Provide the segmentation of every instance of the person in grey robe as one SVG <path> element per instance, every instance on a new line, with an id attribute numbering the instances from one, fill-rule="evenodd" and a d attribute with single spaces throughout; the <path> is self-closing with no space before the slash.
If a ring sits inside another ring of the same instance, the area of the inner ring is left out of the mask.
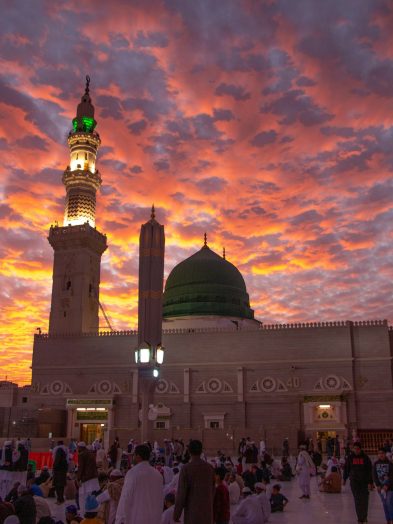
<path id="1" fill-rule="evenodd" d="M 180 472 L 174 512 L 174 522 L 180 522 L 181 516 L 184 510 L 184 524 L 213 524 L 213 504 L 215 488 L 215 476 L 213 467 L 209 464 L 201 459 L 202 447 L 202 443 L 197 440 L 192 440 L 189 445 L 189 450 L 191 457 L 190 462 L 182 467 Z"/>

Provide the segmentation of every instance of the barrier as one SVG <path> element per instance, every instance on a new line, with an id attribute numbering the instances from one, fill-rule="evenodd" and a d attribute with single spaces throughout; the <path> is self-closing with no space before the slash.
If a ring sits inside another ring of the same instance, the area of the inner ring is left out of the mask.
<path id="1" fill-rule="evenodd" d="M 29 452 L 29 463 L 35 464 L 35 470 L 42 470 L 43 467 L 46 466 L 51 470 L 53 466 L 53 461 L 52 452 Z M 78 455 L 79 454 L 75 453 L 70 456 L 76 465 L 78 462 Z"/>

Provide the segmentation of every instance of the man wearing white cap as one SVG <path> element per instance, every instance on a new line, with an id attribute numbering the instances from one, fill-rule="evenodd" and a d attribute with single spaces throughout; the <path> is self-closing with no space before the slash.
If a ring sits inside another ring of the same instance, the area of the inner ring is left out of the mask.
<path id="1" fill-rule="evenodd" d="M 87 449 L 85 442 L 78 442 L 78 466 L 77 479 L 79 483 L 79 503 L 81 516 L 84 517 L 85 511 L 85 504 L 86 498 L 94 492 L 99 490 L 100 488 L 98 480 L 98 475 L 95 457 L 93 453 Z"/>
<path id="2" fill-rule="evenodd" d="M 101 494 L 97 496 L 97 501 L 101 504 L 99 513 L 99 517 L 107 524 L 114 524 L 115 522 L 117 509 L 124 483 L 124 479 L 121 470 L 115 469 L 111 471 L 109 478 L 109 482 L 105 490 Z"/>
<path id="3" fill-rule="evenodd" d="M 243 498 L 232 517 L 233 524 L 260 524 L 264 522 L 263 515 L 260 502 L 256 496 L 252 496 L 252 492 L 250 488 L 246 487 L 242 489 Z"/>
<path id="4" fill-rule="evenodd" d="M 268 522 L 271 512 L 271 507 L 270 502 L 266 494 L 266 485 L 260 482 L 257 482 L 254 487 L 255 487 L 256 495 L 255 495 L 259 502 L 260 503 L 263 515 L 263 523 L 264 523 Z"/>
<path id="5" fill-rule="evenodd" d="M 163 479 L 161 474 L 149 464 L 149 460 L 151 452 L 149 447 L 145 445 L 140 445 L 135 448 L 134 459 L 136 465 L 127 472 L 117 510 L 115 524 L 157 524 L 160 522 L 163 509 Z"/>

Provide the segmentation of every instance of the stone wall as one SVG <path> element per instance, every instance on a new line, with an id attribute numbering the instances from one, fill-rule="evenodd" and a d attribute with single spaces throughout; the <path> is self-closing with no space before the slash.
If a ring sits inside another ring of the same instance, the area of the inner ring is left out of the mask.
<path id="1" fill-rule="evenodd" d="M 274 446 L 280 446 L 283 438 L 289 435 L 294 441 L 304 429 L 302 407 L 305 397 L 341 397 L 346 407 L 348 429 L 392 428 L 393 424 L 390 414 L 393 408 L 391 332 L 385 322 L 335 322 L 327 323 L 268 326 L 249 330 L 221 330 L 213 329 L 169 330 L 164 333 L 163 341 L 166 348 L 165 361 L 160 373 L 161 384 L 155 394 L 154 402 L 163 404 L 172 410 L 170 433 L 202 432 L 207 431 L 213 447 L 217 434 L 205 428 L 204 416 L 215 413 L 224 414 L 225 429 L 230 435 L 237 431 L 253 434 L 256 439 L 266 434 Z M 57 409 L 65 408 L 65 399 L 74 395 L 91 397 L 104 396 L 103 388 L 116 402 L 115 408 L 114 429 L 125 434 L 137 431 L 139 406 L 136 397 L 133 371 L 137 370 L 134 361 L 134 349 L 137 344 L 136 332 L 122 332 L 92 336 L 48 337 L 44 335 L 35 337 L 34 345 L 32 391 L 29 396 L 29 407 L 50 406 Z M 186 379 L 189 381 L 189 393 L 185 389 Z M 159 430 L 156 435 L 165 435 L 165 430 Z"/>

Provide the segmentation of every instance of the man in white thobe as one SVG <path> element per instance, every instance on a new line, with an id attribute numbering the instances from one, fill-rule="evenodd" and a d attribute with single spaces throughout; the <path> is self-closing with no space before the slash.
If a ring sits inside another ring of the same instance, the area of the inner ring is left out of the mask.
<path id="1" fill-rule="evenodd" d="M 264 522 L 263 515 L 260 502 L 257 497 L 252 495 L 251 488 L 245 487 L 242 491 L 244 497 L 235 511 L 232 518 L 233 524 L 260 524 Z"/>
<path id="2" fill-rule="evenodd" d="M 161 474 L 149 464 L 150 450 L 148 446 L 144 445 L 140 445 L 135 448 L 134 455 L 135 466 L 127 472 L 122 492 L 117 509 L 115 524 L 157 524 L 160 522 L 163 508 L 163 479 Z"/>
<path id="3" fill-rule="evenodd" d="M 256 495 L 255 495 L 259 502 L 260 503 L 263 515 L 263 523 L 269 522 L 268 521 L 271 514 L 271 507 L 269 498 L 267 496 L 266 491 L 266 487 L 263 483 L 257 482 L 254 487 L 255 487 Z"/>
<path id="4" fill-rule="evenodd" d="M 302 492 L 301 499 L 310 499 L 310 476 L 313 470 L 315 472 L 315 466 L 310 456 L 306 450 L 306 445 L 300 445 L 300 451 L 297 459 L 296 470 L 298 477 L 299 486 Z"/>

